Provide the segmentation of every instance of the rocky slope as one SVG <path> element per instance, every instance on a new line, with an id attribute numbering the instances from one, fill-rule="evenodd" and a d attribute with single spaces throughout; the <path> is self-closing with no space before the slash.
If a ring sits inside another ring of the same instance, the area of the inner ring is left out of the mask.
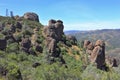
<path id="1" fill-rule="evenodd" d="M 92 62 L 96 62 L 96 58 L 97 60 L 97 64 L 101 61 L 97 59 L 99 58 L 103 58 L 103 62 L 98 65 L 99 69 L 96 68 L 96 65 L 92 64 L 91 66 L 89 58 L 90 55 L 86 54 L 86 49 L 85 49 L 78 44 L 76 38 L 73 36 L 66 36 L 63 31 L 64 27 L 64 23 L 60 20 L 56 20 L 50 19 L 47 25 L 48 26 L 43 26 L 40 22 L 39 17 L 37 14 L 29 12 L 30 13 L 25 13 L 22 17 L 18 16 L 10 17 L 6 17 L 0 16 L 0 80 L 81 80 L 79 79 L 88 80 L 93 80 L 94 78 L 99 80 L 103 79 L 104 80 L 111 78 L 112 80 L 115 75 L 115 80 L 117 80 L 120 78 L 119 73 L 119 67 L 114 69 L 117 71 L 112 70 L 113 72 L 108 73 L 104 71 L 105 72 L 101 71 L 102 66 L 105 61 L 105 55 L 100 56 L 105 53 L 104 52 L 104 44 L 101 48 L 102 43 L 105 43 L 103 42 L 97 43 L 97 44 L 93 50 L 100 49 L 93 53 L 92 57 L 94 58 L 91 58 Z M 85 72 L 87 72 L 91 74 L 86 77 Z M 90 71 L 90 70 L 94 70 L 94 73 L 92 75 Z M 94 75 L 95 74 L 99 74 L 99 76 L 94 76 Z M 100 55 L 99 57 L 97 52 L 100 52 Z M 102 78 L 98 77 L 102 76 Z M 96 56 L 93 55 L 95 54 Z M 88 69 L 91 68 L 93 69 Z M 114 68 L 109 68 L 112 69 Z"/>

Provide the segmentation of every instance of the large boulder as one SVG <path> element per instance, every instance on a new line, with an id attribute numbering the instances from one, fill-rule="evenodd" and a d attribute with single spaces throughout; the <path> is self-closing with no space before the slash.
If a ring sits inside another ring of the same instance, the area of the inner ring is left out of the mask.
<path id="1" fill-rule="evenodd" d="M 16 26 L 15 24 L 16 28 L 21 29 L 22 29 L 22 24 L 20 22 L 16 22 Z"/>
<path id="2" fill-rule="evenodd" d="M 93 50 L 94 48 L 94 43 L 92 42 L 90 42 L 88 46 L 87 44 L 87 49 L 89 50 Z"/>
<path id="3" fill-rule="evenodd" d="M 52 19 L 48 21 L 48 25 L 51 26 L 49 25 L 54 25 L 56 22 L 56 20 Z"/>
<path id="4" fill-rule="evenodd" d="M 50 21 L 49 19 L 48 26 L 47 25 L 44 29 L 44 34 L 47 36 L 52 37 L 58 41 L 62 40 L 62 35 L 65 33 L 63 31 L 64 27 L 63 22 L 61 20 L 57 20 L 57 21 L 52 19 Z"/>
<path id="5" fill-rule="evenodd" d="M 86 47 L 86 53 L 90 55 L 91 55 L 94 48 L 94 46 L 93 42 L 90 42 Z"/>
<path id="6" fill-rule="evenodd" d="M 62 21 L 61 20 L 57 20 L 56 24 L 55 22 L 56 33 L 58 37 L 58 40 L 61 40 L 64 33 L 63 32 L 64 26 Z"/>
<path id="7" fill-rule="evenodd" d="M 43 49 L 38 43 L 35 45 L 35 50 L 41 53 L 42 53 Z"/>
<path id="8" fill-rule="evenodd" d="M 27 53 L 29 53 L 29 50 L 31 46 L 31 40 L 28 38 L 23 38 L 21 42 L 21 50 L 22 50 Z"/>
<path id="9" fill-rule="evenodd" d="M 89 40 L 84 40 L 84 43 L 83 48 L 85 48 L 86 50 L 87 46 L 91 43 Z"/>
<path id="10" fill-rule="evenodd" d="M 14 24 L 11 24 L 10 28 L 10 32 L 13 33 L 17 32 L 16 31 L 16 28 Z"/>
<path id="11" fill-rule="evenodd" d="M 74 45 L 78 44 L 77 43 L 77 40 L 75 36 L 69 35 L 67 35 L 66 38 L 68 40 Z"/>
<path id="12" fill-rule="evenodd" d="M 5 50 L 7 46 L 7 40 L 5 39 L 0 39 L 0 50 Z"/>
<path id="13" fill-rule="evenodd" d="M 118 67 L 118 62 L 117 58 L 109 56 L 106 56 L 105 59 L 106 65 L 110 67 Z"/>
<path id="14" fill-rule="evenodd" d="M 104 47 L 105 46 L 105 42 L 102 40 L 97 40 L 95 44 L 95 46 L 99 46 Z"/>
<path id="15" fill-rule="evenodd" d="M 95 48 L 94 48 L 92 53 L 91 56 L 91 61 L 92 63 L 96 63 L 97 67 L 97 68 L 102 69 L 104 68 L 105 64 L 105 45 L 104 41 L 100 40 L 97 40 L 95 44 Z"/>
<path id="16" fill-rule="evenodd" d="M 56 40 L 50 37 L 47 37 L 46 40 L 46 46 L 48 50 L 48 52 L 53 54 L 54 52 L 55 54 L 56 48 L 56 44 L 57 46 Z"/>
<path id="17" fill-rule="evenodd" d="M 26 19 L 39 22 L 39 16 L 35 13 L 32 12 L 28 12 L 26 13 L 22 16 Z"/>

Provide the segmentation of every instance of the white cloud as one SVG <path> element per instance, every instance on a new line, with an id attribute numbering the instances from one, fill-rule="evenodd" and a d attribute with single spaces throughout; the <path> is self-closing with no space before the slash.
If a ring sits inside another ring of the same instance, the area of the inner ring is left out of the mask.
<path id="1" fill-rule="evenodd" d="M 63 25 L 65 26 L 64 30 L 90 30 L 103 29 L 113 29 L 120 28 L 120 20 L 118 21 L 107 21 L 95 22 L 91 22 L 77 23 L 68 23 L 70 24 L 66 23 Z"/>

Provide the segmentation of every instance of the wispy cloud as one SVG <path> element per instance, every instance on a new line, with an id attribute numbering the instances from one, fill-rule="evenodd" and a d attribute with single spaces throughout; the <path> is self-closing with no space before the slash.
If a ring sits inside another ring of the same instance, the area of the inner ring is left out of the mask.
<path id="1" fill-rule="evenodd" d="M 101 21 L 97 22 L 87 22 L 81 23 L 77 23 L 63 24 L 65 25 L 65 29 L 63 30 L 90 30 L 103 29 L 113 29 L 120 28 L 120 20 L 116 21 L 103 21 L 99 22 Z"/>

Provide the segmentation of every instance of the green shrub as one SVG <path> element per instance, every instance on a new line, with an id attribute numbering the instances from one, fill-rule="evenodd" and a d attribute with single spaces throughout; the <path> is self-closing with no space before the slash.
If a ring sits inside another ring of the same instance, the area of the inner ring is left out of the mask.
<path id="1" fill-rule="evenodd" d="M 70 47 L 72 46 L 71 42 L 70 41 L 66 41 L 66 45 Z"/>
<path id="2" fill-rule="evenodd" d="M 8 72 L 7 76 L 9 80 L 17 80 L 19 77 L 19 72 L 18 74 L 19 67 L 14 63 L 10 62 L 7 67 Z"/>
<path id="3" fill-rule="evenodd" d="M 67 54 L 67 51 L 65 47 L 62 47 L 61 50 L 61 54 L 63 55 Z"/>
<path id="4" fill-rule="evenodd" d="M 8 53 L 13 52 L 18 53 L 19 49 L 19 47 L 18 43 L 14 42 L 16 43 L 12 43 L 8 45 L 6 50 Z"/>

